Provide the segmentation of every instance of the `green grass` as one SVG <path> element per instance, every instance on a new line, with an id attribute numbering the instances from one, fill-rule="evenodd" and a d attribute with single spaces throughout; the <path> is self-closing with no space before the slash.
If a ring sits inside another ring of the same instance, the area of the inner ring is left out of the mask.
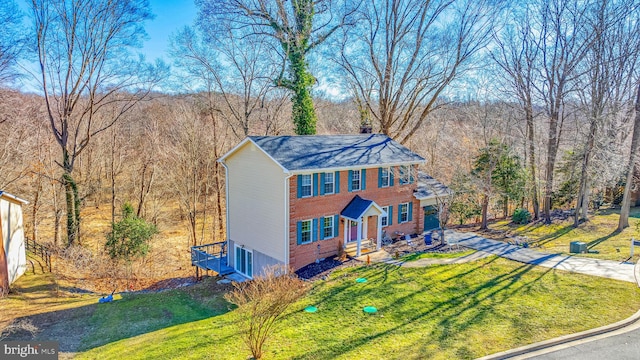
<path id="1" fill-rule="evenodd" d="M 640 230 L 637 225 L 640 221 L 640 208 L 632 208 L 630 216 L 630 227 L 620 232 L 616 232 L 619 218 L 619 210 L 606 210 L 600 211 L 587 222 L 582 224 L 577 228 L 573 228 L 573 219 L 569 219 L 563 222 L 546 225 L 539 223 L 523 225 L 511 224 L 509 220 L 499 221 L 490 225 L 490 228 L 507 231 L 511 234 L 525 236 L 536 242 L 542 251 L 557 253 L 569 254 L 569 244 L 573 241 L 581 241 L 587 243 L 588 249 L 595 253 L 581 254 L 579 256 L 620 261 L 629 260 L 630 250 L 630 241 L 632 237 L 640 240 Z M 636 248 L 633 261 L 640 259 L 640 248 Z"/>
<path id="2" fill-rule="evenodd" d="M 413 261 L 421 259 L 447 259 L 463 257 L 470 255 L 476 252 L 476 250 L 462 250 L 464 251 L 452 252 L 441 253 L 435 252 L 431 252 L 415 253 L 407 255 L 401 258 L 404 261 Z"/>
<path id="3" fill-rule="evenodd" d="M 404 359 L 468 359 L 547 339 L 612 323 L 629 316 L 640 307 L 640 290 L 634 284 L 518 264 L 494 256 L 471 263 L 410 269 L 386 265 L 344 269 L 333 273 L 328 280 L 316 282 L 306 298 L 294 306 L 269 344 L 265 359 L 344 359 L 367 358 Z M 76 356 L 81 359 L 142 359 L 154 358 L 207 359 L 246 359 L 248 355 L 236 328 L 237 314 L 216 292 L 209 292 L 211 283 L 162 293 L 126 296 L 112 304 L 97 307 L 84 328 L 76 330 L 88 334 L 82 342 L 83 351 Z M 363 314 L 363 306 L 376 306 L 380 311 L 374 315 Z M 313 315 L 301 310 L 310 305 L 318 306 L 319 311 Z M 361 284 L 354 282 L 357 277 L 366 277 L 368 282 Z"/>

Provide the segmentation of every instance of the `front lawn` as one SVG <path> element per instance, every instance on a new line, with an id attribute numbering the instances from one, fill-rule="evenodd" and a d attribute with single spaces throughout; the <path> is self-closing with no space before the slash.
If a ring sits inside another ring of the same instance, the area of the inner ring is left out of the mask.
<path id="1" fill-rule="evenodd" d="M 419 252 L 407 255 L 401 258 L 404 261 L 413 261 L 421 259 L 450 259 L 464 257 L 472 254 L 476 252 L 476 250 L 467 249 L 465 250 L 449 252 Z"/>
<path id="2" fill-rule="evenodd" d="M 555 222 L 549 225 L 538 222 L 525 225 L 512 224 L 509 220 L 498 221 L 490 225 L 491 229 L 505 231 L 512 235 L 526 236 L 539 245 L 541 250 L 547 252 L 569 254 L 570 241 L 581 241 L 586 243 L 590 253 L 578 255 L 587 257 L 619 261 L 625 261 L 629 259 L 631 238 L 640 239 L 640 232 L 637 226 L 640 221 L 640 208 L 631 208 L 630 226 L 621 232 L 616 232 L 619 219 L 619 210 L 602 210 L 590 217 L 590 221 L 582 224 L 577 228 L 573 228 L 573 218 L 560 222 Z M 636 262 L 640 257 L 640 248 L 636 248 L 634 258 L 629 260 Z"/>
<path id="3" fill-rule="evenodd" d="M 566 334 L 601 326 L 628 317 L 640 308 L 640 291 L 635 284 L 519 264 L 495 257 L 490 257 L 470 263 L 457 265 L 441 265 L 409 269 L 384 264 L 336 271 L 325 281 L 316 281 L 309 295 L 295 306 L 285 318 L 281 329 L 267 346 L 266 359 L 425 359 L 469 359 Z M 77 358 L 85 359 L 147 359 L 151 358 L 210 359 L 244 359 L 248 357 L 235 324 L 237 313 L 217 295 L 216 300 L 196 306 L 193 299 L 208 300 L 194 296 L 194 290 L 203 285 L 196 285 L 193 290 L 180 289 L 157 294 L 144 294 L 128 297 L 105 306 L 98 306 L 89 320 L 90 327 L 77 330 L 88 332 Z M 376 306 L 380 311 L 374 315 L 364 314 L 363 306 Z M 301 310 L 310 305 L 318 307 L 318 313 L 306 313 Z M 367 283 L 356 283 L 354 279 L 365 276 Z"/>

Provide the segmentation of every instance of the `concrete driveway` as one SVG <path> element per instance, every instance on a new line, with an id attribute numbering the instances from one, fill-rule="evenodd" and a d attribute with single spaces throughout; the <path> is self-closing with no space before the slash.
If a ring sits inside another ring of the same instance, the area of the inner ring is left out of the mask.
<path id="1" fill-rule="evenodd" d="M 445 230 L 445 239 L 450 244 L 458 243 L 459 245 L 473 249 L 490 253 L 512 260 L 524 263 L 589 275 L 602 277 L 630 282 L 636 282 L 634 274 L 634 265 L 631 263 L 622 263 L 614 261 L 546 253 L 505 243 L 504 242 L 488 239 L 471 232 L 459 232 L 452 230 Z"/>

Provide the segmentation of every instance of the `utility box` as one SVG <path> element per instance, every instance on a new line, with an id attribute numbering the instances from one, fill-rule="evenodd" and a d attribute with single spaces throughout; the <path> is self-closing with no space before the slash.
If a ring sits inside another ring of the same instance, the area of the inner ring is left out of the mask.
<path id="1" fill-rule="evenodd" d="M 587 253 L 587 244 L 584 242 L 575 241 L 570 243 L 570 253 Z"/>

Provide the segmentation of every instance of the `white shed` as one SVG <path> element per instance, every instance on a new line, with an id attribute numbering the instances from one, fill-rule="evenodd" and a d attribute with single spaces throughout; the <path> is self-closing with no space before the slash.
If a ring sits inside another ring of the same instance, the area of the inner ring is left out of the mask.
<path id="1" fill-rule="evenodd" d="M 1 236 L 0 247 L 0 295 L 8 292 L 9 285 L 19 278 L 26 271 L 26 252 L 22 210 L 22 206 L 28 204 L 27 201 L 2 191 L 0 191 L 0 232 Z"/>

